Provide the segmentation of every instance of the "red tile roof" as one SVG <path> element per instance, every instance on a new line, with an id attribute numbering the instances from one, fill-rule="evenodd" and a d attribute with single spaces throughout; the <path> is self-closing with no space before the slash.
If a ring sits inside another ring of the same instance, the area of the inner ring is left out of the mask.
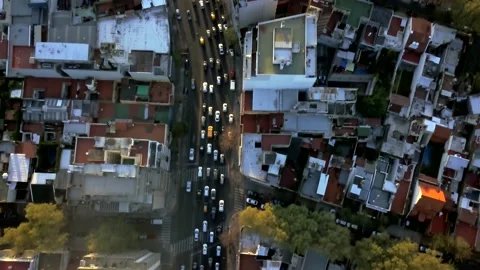
<path id="1" fill-rule="evenodd" d="M 287 164 L 283 169 L 281 173 L 281 177 L 280 181 L 279 186 L 292 190 L 296 190 L 297 181 L 295 180 L 296 178 L 296 174 L 295 170 L 291 165 Z"/>
<path id="2" fill-rule="evenodd" d="M 412 27 L 412 32 L 409 36 L 406 45 L 407 50 L 412 42 L 419 42 L 418 48 L 412 50 L 418 53 L 423 53 L 428 45 L 431 38 L 432 30 L 432 23 L 424 18 L 419 18 L 411 17 Z"/>
<path id="3" fill-rule="evenodd" d="M 41 124 L 36 124 L 30 123 L 28 124 L 24 124 L 23 127 L 23 131 L 26 132 L 30 132 L 38 134 L 41 134 L 43 131 L 43 125 Z"/>
<path id="4" fill-rule="evenodd" d="M 403 96 L 396 94 L 391 94 L 390 98 L 390 102 L 393 104 L 401 106 L 406 106 L 410 105 L 410 101 L 408 97 Z"/>
<path id="5" fill-rule="evenodd" d="M 92 124 L 94 123 L 90 124 L 90 131 L 89 136 L 94 137 L 96 136 L 101 137 L 106 136 L 107 130 L 107 125 L 105 124 Z"/>
<path id="6" fill-rule="evenodd" d="M 405 53 L 403 55 L 402 59 L 408 62 L 412 63 L 417 64 L 419 63 L 420 57 L 421 55 L 415 51 L 405 51 Z"/>
<path id="7" fill-rule="evenodd" d="M 364 120 L 365 124 L 370 126 L 373 127 L 378 127 L 382 126 L 382 119 L 380 118 L 364 118 Z"/>
<path id="8" fill-rule="evenodd" d="M 166 129 L 166 125 L 162 124 L 146 123 L 140 123 L 136 122 L 127 124 L 127 129 L 122 131 L 116 130 L 115 134 L 109 134 L 106 136 L 113 137 L 117 137 L 139 139 L 156 141 L 161 143 L 165 143 Z"/>
<path id="9" fill-rule="evenodd" d="M 369 45 L 374 45 L 375 43 L 376 38 L 378 30 L 377 27 L 371 25 L 367 25 L 365 29 L 366 29 L 364 35 L 364 42 Z"/>
<path id="10" fill-rule="evenodd" d="M 37 150 L 37 146 L 32 142 L 22 142 L 18 144 L 15 149 L 15 153 L 25 154 L 26 158 L 35 158 L 36 156 Z"/>
<path id="11" fill-rule="evenodd" d="M 337 168 L 332 168 L 329 172 L 329 179 L 326 190 L 325 195 L 323 199 L 325 201 L 333 204 L 340 205 L 343 199 L 344 195 L 344 186 L 339 184 L 338 182 L 338 178 L 340 174 L 341 170 Z"/>
<path id="12" fill-rule="evenodd" d="M 424 182 L 432 184 L 436 186 L 438 185 L 438 179 L 433 177 L 428 176 L 424 174 L 420 173 L 418 177 L 418 179 Z"/>
<path id="13" fill-rule="evenodd" d="M 130 156 L 135 157 L 133 156 L 140 155 L 141 155 L 141 166 L 145 166 L 148 164 L 148 160 L 149 142 L 147 141 L 135 141 L 134 144 L 131 149 Z"/>
<path id="14" fill-rule="evenodd" d="M 0 59 L 7 59 L 8 57 L 8 42 L 7 38 L 4 38 L 0 40 Z"/>
<path id="15" fill-rule="evenodd" d="M 240 254 L 240 265 L 239 270 L 259 270 L 261 269 L 261 265 L 259 261 L 257 261 L 255 256 L 254 255 L 250 255 Z"/>
<path id="16" fill-rule="evenodd" d="M 453 90 L 453 86 L 455 77 L 448 75 L 444 75 L 442 85 L 442 89 L 440 90 Z"/>
<path id="17" fill-rule="evenodd" d="M 101 80 L 103 81 L 97 81 L 97 84 L 96 88 L 99 93 L 99 100 L 104 101 L 112 101 L 113 94 L 114 90 L 114 81 L 105 81 Z"/>
<path id="18" fill-rule="evenodd" d="M 399 31 L 403 31 L 404 29 L 405 28 L 401 26 L 402 18 L 394 16 L 393 16 L 390 23 L 390 24 L 387 35 L 394 36 L 396 37 Z"/>
<path id="19" fill-rule="evenodd" d="M 30 262 L 9 261 L 0 261 L 0 270 L 29 270 L 30 268 Z"/>
<path id="20" fill-rule="evenodd" d="M 457 222 L 455 229 L 455 233 L 456 237 L 460 237 L 464 239 L 472 248 L 476 247 L 477 244 L 477 240 L 478 228 L 469 225 L 463 222 Z"/>
<path id="21" fill-rule="evenodd" d="M 420 190 L 420 197 L 414 206 L 409 216 L 417 216 L 420 221 L 430 220 L 434 218 L 444 207 L 446 203 L 446 198 L 444 193 L 441 189 L 434 185 L 420 181 L 418 181 L 418 186 Z"/>
<path id="22" fill-rule="evenodd" d="M 471 211 L 467 209 L 460 208 L 459 211 L 458 216 L 458 220 L 462 222 L 466 223 L 473 226 L 476 222 L 478 218 L 478 211 L 479 210 L 475 209 Z"/>
<path id="23" fill-rule="evenodd" d="M 54 78 L 47 78 L 27 77 L 24 81 L 24 85 L 23 98 L 33 98 L 34 89 L 40 88 L 44 90 L 44 98 L 62 98 L 62 85 L 65 83 L 70 84 L 68 94 L 69 98 L 74 99 L 74 98 L 83 99 L 85 98 L 85 93 L 87 89 L 85 85 L 85 81 L 83 80 L 60 79 Z"/>
<path id="24" fill-rule="evenodd" d="M 80 164 L 85 164 L 89 163 L 87 154 L 89 150 L 94 149 L 95 144 L 95 140 L 92 138 L 77 137 L 75 153 L 73 163 Z"/>
<path id="25" fill-rule="evenodd" d="M 244 114 L 241 119 L 241 123 L 243 124 L 243 133 L 257 133 L 257 124 L 260 128 L 260 133 L 270 133 L 271 129 L 279 129 L 283 126 L 284 120 L 283 113 L 276 113 L 274 114 L 259 114 L 255 115 L 249 114 Z M 275 121 L 275 126 L 274 124 Z"/>
<path id="26" fill-rule="evenodd" d="M 30 57 L 34 55 L 34 50 L 36 49 L 32 46 L 13 46 L 12 53 L 12 68 L 21 69 L 35 69 L 37 66 L 37 64 L 30 64 Z"/>
<path id="27" fill-rule="evenodd" d="M 334 11 L 331 15 L 326 27 L 327 29 L 327 35 L 332 35 L 330 34 L 334 31 L 337 24 L 343 17 L 343 13 L 342 13 L 338 11 Z"/>
<path id="28" fill-rule="evenodd" d="M 285 146 L 289 146 L 291 137 L 291 135 L 264 135 L 263 134 L 261 143 L 263 152 L 264 151 L 271 151 L 273 146 L 280 146 L 278 145 Z"/>
<path id="29" fill-rule="evenodd" d="M 407 177 L 407 173 L 411 171 L 409 170 L 404 177 L 400 182 L 392 203 L 391 211 L 398 214 L 403 215 L 405 214 L 406 204 L 410 188 L 411 183 Z"/>
<path id="30" fill-rule="evenodd" d="M 437 234 L 444 234 L 447 230 L 448 227 L 447 222 L 448 213 L 444 212 L 440 212 L 442 213 L 441 215 L 439 214 L 435 215 L 431 221 L 428 229 L 428 233 L 432 235 Z"/>
<path id="31" fill-rule="evenodd" d="M 243 102 L 243 112 L 248 112 L 252 111 L 253 105 L 253 91 L 246 91 L 242 94 Z"/>
<path id="32" fill-rule="evenodd" d="M 149 95 L 150 95 L 150 101 L 154 103 L 170 104 L 173 103 L 173 88 L 171 83 L 163 82 L 152 82 Z"/>

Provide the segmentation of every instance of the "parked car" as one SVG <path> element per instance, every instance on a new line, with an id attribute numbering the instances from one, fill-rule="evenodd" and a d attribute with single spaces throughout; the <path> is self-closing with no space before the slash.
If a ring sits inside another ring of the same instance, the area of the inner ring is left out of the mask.
<path id="1" fill-rule="evenodd" d="M 219 212 L 224 212 L 224 200 L 220 200 L 219 203 L 219 210 L 218 208 Z"/>
<path id="2" fill-rule="evenodd" d="M 199 230 L 197 227 L 194 231 L 194 241 L 197 242 L 198 242 L 199 238 Z"/>
<path id="3" fill-rule="evenodd" d="M 187 181 L 186 188 L 186 192 L 190 193 L 191 192 L 192 182 L 193 181 Z"/>
<path id="4" fill-rule="evenodd" d="M 249 205 L 256 206 L 258 205 L 258 201 L 254 199 L 250 198 L 246 198 L 246 203 Z"/>
<path id="5" fill-rule="evenodd" d="M 189 159 L 190 161 L 194 161 L 195 156 L 194 152 L 194 148 L 190 148 L 189 153 Z"/>

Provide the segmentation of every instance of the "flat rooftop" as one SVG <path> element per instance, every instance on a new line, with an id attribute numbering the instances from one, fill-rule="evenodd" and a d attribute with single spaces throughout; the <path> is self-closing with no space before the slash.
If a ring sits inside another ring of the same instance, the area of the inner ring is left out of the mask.
<path id="1" fill-rule="evenodd" d="M 272 74 L 297 75 L 306 74 L 305 66 L 306 62 L 305 48 L 306 40 L 306 15 L 302 14 L 265 22 L 258 24 L 257 69 L 257 74 Z M 278 63 L 282 62 L 285 64 L 274 64 L 274 61 Z"/>
<path id="2" fill-rule="evenodd" d="M 360 25 L 362 17 L 369 19 L 371 12 L 373 8 L 373 3 L 360 0 L 335 0 L 335 8 L 341 9 L 349 12 L 347 20 L 347 24 L 357 29 Z"/>
<path id="3" fill-rule="evenodd" d="M 134 14 L 128 15 L 124 18 L 120 19 L 113 17 L 98 20 L 97 25 L 97 48 L 100 48 L 102 43 L 111 43 L 115 44 L 115 50 L 118 53 L 113 57 L 120 63 L 129 63 L 128 55 L 133 50 L 152 51 L 161 54 L 168 54 L 170 47 L 170 35 L 168 17 L 167 13 L 160 8 L 152 8 L 147 10 L 135 11 Z"/>
<path id="4" fill-rule="evenodd" d="M 247 177 L 252 178 L 256 180 L 265 181 L 267 177 L 267 172 L 262 170 L 262 154 L 263 152 L 261 147 L 262 135 L 260 134 L 243 134 L 242 147 L 242 151 L 241 172 Z"/>

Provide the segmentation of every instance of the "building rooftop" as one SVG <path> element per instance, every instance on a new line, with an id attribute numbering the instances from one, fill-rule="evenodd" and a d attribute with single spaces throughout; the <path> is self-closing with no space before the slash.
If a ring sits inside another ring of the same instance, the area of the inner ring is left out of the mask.
<path id="1" fill-rule="evenodd" d="M 241 120 L 243 127 L 242 133 L 271 133 L 272 130 L 280 131 L 283 127 L 284 123 L 284 117 L 283 113 L 273 113 L 271 114 L 246 114 L 242 115 Z"/>
<path id="2" fill-rule="evenodd" d="M 278 147 L 280 146 L 287 147 L 291 144 L 290 143 L 292 136 L 289 134 L 282 135 L 272 134 L 264 134 L 263 136 L 262 134 L 261 146 L 263 151 L 272 151 L 273 146 L 274 147 Z"/>
<path id="3" fill-rule="evenodd" d="M 166 105 L 173 103 L 173 88 L 171 83 L 163 82 L 153 82 L 149 83 L 141 82 L 137 82 L 133 80 L 122 80 L 120 94 L 120 100 L 123 101 L 133 102 L 152 103 L 156 103 Z"/>
<path id="4" fill-rule="evenodd" d="M 388 29 L 387 34 L 390 36 L 398 37 L 398 35 L 404 31 L 406 24 L 406 19 L 397 16 L 393 16 L 391 20 L 390 25 Z"/>
<path id="5" fill-rule="evenodd" d="M 347 24 L 355 28 L 358 28 L 363 19 L 369 19 L 373 8 L 373 3 L 361 0 L 336 0 L 334 7 L 349 12 L 347 20 Z"/>
<path id="6" fill-rule="evenodd" d="M 299 90 L 275 89 L 253 89 L 252 106 L 252 111 L 270 111 L 275 112 L 288 111 L 292 109 L 298 102 Z"/>
<path id="7" fill-rule="evenodd" d="M 30 57 L 34 57 L 35 47 L 31 46 L 13 46 L 12 51 L 12 63 L 11 65 L 13 69 L 33 69 L 37 68 L 37 64 L 35 62 L 31 62 L 31 61 Z"/>
<path id="8" fill-rule="evenodd" d="M 446 44 L 451 42 L 455 39 L 457 31 L 458 30 L 454 29 L 438 24 L 435 24 L 433 34 L 431 40 L 433 44 L 442 45 L 442 44 Z"/>
<path id="9" fill-rule="evenodd" d="M 407 205 L 406 204 L 410 189 L 413 176 L 413 172 L 415 169 L 415 165 L 408 166 L 408 168 L 403 177 L 398 183 L 397 191 L 392 202 L 391 211 L 398 214 L 403 215 L 405 214 L 405 210 L 407 209 Z"/>
<path id="10" fill-rule="evenodd" d="M 390 24 L 393 14 L 393 10 L 381 7 L 377 5 L 375 5 L 372 10 L 370 18 L 370 21 L 377 23 L 379 26 L 384 28 L 384 30 L 387 30 Z"/>
<path id="11" fill-rule="evenodd" d="M 126 14 L 124 18 L 118 19 L 114 17 L 103 18 L 97 21 L 97 44 L 96 48 L 102 48 L 102 44 L 115 44 L 114 49 L 111 53 L 111 57 L 119 63 L 129 64 L 129 53 L 136 50 L 147 51 L 152 51 L 161 54 L 168 54 L 170 50 L 170 33 L 167 13 L 161 8 L 152 8 L 147 10 L 136 11 L 131 14 Z"/>
<path id="12" fill-rule="evenodd" d="M 72 14 L 68 12 L 52 12 L 51 22 L 51 26 L 48 30 L 48 42 L 80 43 L 89 44 L 93 48 L 97 45 L 96 23 L 92 21 L 78 25 L 71 25 L 72 18 Z"/>
<path id="13" fill-rule="evenodd" d="M 463 238 L 470 246 L 470 247 L 475 248 L 478 243 L 479 237 L 479 230 L 476 226 L 472 226 L 463 222 L 457 222 L 455 228 L 455 236 Z"/>
<path id="14" fill-rule="evenodd" d="M 290 132 L 300 132 L 322 134 L 324 138 L 332 138 L 332 121 L 327 116 L 323 115 L 305 115 L 293 113 L 284 113 L 284 123 L 283 130 Z"/>
<path id="15" fill-rule="evenodd" d="M 253 178 L 257 180 L 265 181 L 267 177 L 267 172 L 262 169 L 262 154 L 263 152 L 261 146 L 262 134 L 245 134 L 245 132 L 242 136 L 242 148 L 243 152 L 241 156 L 242 156 L 241 169 L 242 174 L 248 177 Z"/>
<path id="16" fill-rule="evenodd" d="M 35 45 L 35 52 L 34 56 L 36 61 L 60 61 L 83 62 L 89 62 L 91 55 L 91 50 L 89 44 L 74 43 L 48 42 L 37 42 Z"/>
<path id="17" fill-rule="evenodd" d="M 412 26 L 412 31 L 408 38 L 408 40 L 406 44 L 406 48 L 408 48 L 418 53 L 423 53 L 428 45 L 431 38 L 432 32 L 432 23 L 424 18 L 419 18 L 413 17 L 411 18 Z"/>
<path id="18" fill-rule="evenodd" d="M 278 74 L 299 75 L 306 74 L 311 76 L 315 76 L 315 72 L 311 73 L 309 65 L 315 70 L 315 66 L 316 50 L 311 50 L 306 46 L 314 39 L 316 43 L 316 27 L 315 20 L 311 20 L 309 16 L 304 14 L 297 15 L 260 23 L 258 25 L 257 61 L 256 66 L 257 74 Z M 313 31 L 308 31 L 311 27 Z"/>
<path id="19" fill-rule="evenodd" d="M 460 56 L 463 51 L 463 41 L 459 38 L 455 39 L 450 43 L 445 51 L 444 61 L 443 66 L 444 64 L 445 71 L 451 74 L 455 74 L 455 72 L 457 65 L 458 65 Z"/>
<path id="20" fill-rule="evenodd" d="M 257 260 L 255 255 L 241 254 L 240 253 L 239 270 L 261 270 L 262 268 L 262 264 Z"/>
<path id="21" fill-rule="evenodd" d="M 308 249 L 305 255 L 301 269 L 302 270 L 326 270 L 329 262 L 329 260 L 327 256 L 318 252 L 318 251 L 312 249 Z"/>

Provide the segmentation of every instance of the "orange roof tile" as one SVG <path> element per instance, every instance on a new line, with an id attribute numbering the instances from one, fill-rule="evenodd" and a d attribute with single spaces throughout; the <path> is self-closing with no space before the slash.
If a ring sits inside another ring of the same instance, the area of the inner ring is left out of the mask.
<path id="1" fill-rule="evenodd" d="M 17 145 L 15 151 L 16 153 L 25 154 L 26 158 L 34 158 L 36 157 L 37 147 L 33 142 L 21 142 L 21 143 Z"/>
<path id="2" fill-rule="evenodd" d="M 419 182 L 419 185 L 422 197 L 426 197 L 443 202 L 446 202 L 446 198 L 444 192 L 438 187 L 434 186 L 430 184 Z"/>

